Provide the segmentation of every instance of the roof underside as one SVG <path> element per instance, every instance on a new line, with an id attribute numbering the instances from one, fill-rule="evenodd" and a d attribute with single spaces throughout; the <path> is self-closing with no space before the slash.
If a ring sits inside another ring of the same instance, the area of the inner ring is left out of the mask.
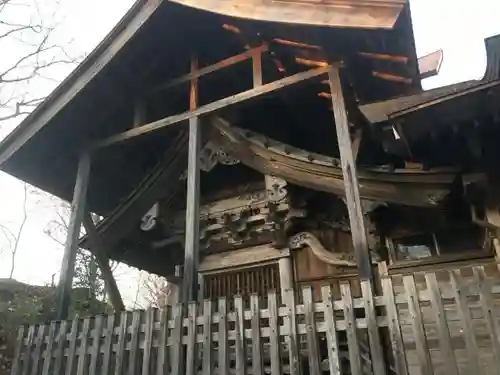
<path id="1" fill-rule="evenodd" d="M 420 90 L 409 10 L 405 8 L 393 30 L 336 29 L 323 27 L 302 26 L 234 19 L 186 7 L 170 2 L 163 2 L 144 24 L 109 62 L 97 64 L 103 51 L 113 49 L 144 9 L 152 3 L 140 0 L 116 30 L 59 89 L 9 137 L 0 146 L 0 161 L 13 146 L 23 140 L 21 147 L 1 165 L 2 170 L 66 200 L 71 199 L 75 179 L 78 155 L 92 141 L 132 128 L 133 105 L 151 86 L 188 73 L 191 55 L 197 54 L 200 66 L 208 65 L 242 52 L 246 43 L 254 46 L 274 38 L 279 38 L 322 46 L 328 61 L 345 60 L 348 64 L 347 72 L 360 103 L 368 103 Z M 88 204 L 90 210 L 105 215 L 115 208 L 159 161 L 182 125 L 102 150 L 93 159 Z M 200 86 L 200 103 L 204 104 L 251 88 L 251 68 L 244 62 L 237 66 L 202 79 Z M 281 121 L 296 121 L 295 115 L 284 109 L 305 103 L 311 97 L 317 97 L 318 86 L 307 90 L 290 90 L 285 98 L 270 98 L 252 110 L 257 128 L 273 126 L 278 115 Z M 148 122 L 187 110 L 187 87 L 151 96 L 148 105 Z M 270 58 L 264 65 L 264 78 L 268 82 L 304 69 L 296 63 L 292 53 L 278 45 L 271 45 L 271 49 L 288 69 L 283 73 L 278 71 Z M 96 74 L 88 84 L 81 86 L 78 94 L 51 117 L 46 114 L 53 109 L 53 102 L 60 101 L 82 82 L 82 76 Z M 395 64 L 384 61 L 359 57 L 359 52 L 407 56 L 410 60 L 405 64 Z M 316 119 L 332 115 L 324 102 L 303 111 L 304 126 L 309 126 L 307 116 L 313 113 Z M 374 71 L 384 71 L 411 78 L 412 84 L 397 83 L 372 76 Z M 247 38 L 244 42 L 236 35 L 223 28 L 224 24 L 236 25 Z M 43 124 L 37 132 L 33 131 L 34 123 Z"/>

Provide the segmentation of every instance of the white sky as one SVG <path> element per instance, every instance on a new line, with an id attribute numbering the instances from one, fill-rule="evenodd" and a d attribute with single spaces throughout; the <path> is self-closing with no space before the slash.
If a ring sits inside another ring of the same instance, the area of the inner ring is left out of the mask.
<path id="1" fill-rule="evenodd" d="M 418 56 L 440 49 L 444 49 L 444 60 L 439 76 L 427 79 L 424 83 L 425 89 L 477 78 L 481 78 L 484 72 L 486 61 L 483 39 L 486 37 L 500 33 L 500 23 L 497 18 L 500 13 L 500 0 L 477 0 L 473 2 L 462 0 L 411 0 L 412 16 Z M 64 42 L 71 41 L 68 47 L 71 54 L 76 55 L 87 54 L 99 43 L 133 3 L 133 0 L 60 0 L 61 5 L 60 13 L 63 17 L 58 36 Z M 50 210 L 34 204 L 21 240 L 14 277 L 21 281 L 39 284 L 50 282 L 52 275 L 59 271 L 62 254 L 62 249 L 44 233 L 44 227 L 50 219 Z M 15 229 L 21 214 L 23 192 L 20 182 L 0 172 L 0 222 Z M 134 300 L 137 283 L 136 273 L 125 272 L 117 279 L 125 299 L 129 301 Z M 10 266 L 9 251 L 4 251 L 0 256 L 0 277 L 7 277 Z M 68 73 L 67 68 L 61 68 L 56 73 L 57 78 L 61 79 Z M 0 63 L 5 54 L 0 51 Z M 46 82 L 44 84 L 53 86 L 54 82 Z"/>

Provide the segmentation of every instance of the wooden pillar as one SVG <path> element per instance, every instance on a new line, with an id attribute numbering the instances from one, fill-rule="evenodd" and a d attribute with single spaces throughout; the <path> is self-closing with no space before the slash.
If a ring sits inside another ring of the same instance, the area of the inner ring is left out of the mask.
<path id="1" fill-rule="evenodd" d="M 58 296 L 57 319 L 62 320 L 67 319 L 70 302 L 76 257 L 80 232 L 85 210 L 88 184 L 90 175 L 91 162 L 89 153 L 84 153 L 80 158 L 71 208 L 71 212 L 66 241 L 58 289 Z"/>
<path id="2" fill-rule="evenodd" d="M 346 195 L 346 201 L 348 210 L 353 246 L 356 258 L 359 276 L 363 280 L 371 279 L 372 274 L 371 263 L 363 212 L 362 211 L 356 167 L 353 152 L 346 109 L 342 89 L 338 67 L 332 67 L 329 73 L 329 80 L 332 97 L 332 102 L 341 161 Z"/>
<path id="3" fill-rule="evenodd" d="M 197 274 L 199 251 L 199 214 L 200 204 L 199 200 L 200 190 L 200 173 L 199 169 L 200 157 L 200 150 L 201 136 L 198 116 L 189 118 L 189 137 L 188 160 L 187 185 L 186 215 L 185 228 L 185 257 L 183 273 L 183 285 L 182 302 L 196 301 L 195 291 L 198 289 L 195 284 L 198 280 Z M 198 89 L 197 78 L 191 79 L 189 105 L 191 110 L 196 110 L 198 98 Z M 193 58 L 191 65 L 191 73 L 197 70 L 197 60 Z"/>
<path id="4" fill-rule="evenodd" d="M 284 295 L 284 293 L 287 289 L 291 289 L 294 287 L 293 282 L 293 273 L 291 257 L 284 257 L 280 258 L 278 262 L 280 279 L 280 287 L 282 295 Z"/>
<path id="5" fill-rule="evenodd" d="M 83 224 L 87 233 L 90 242 L 93 255 L 94 255 L 102 274 L 105 285 L 106 292 L 113 307 L 115 312 L 124 311 L 125 307 L 121 295 L 109 264 L 109 260 L 95 227 L 95 226 L 90 213 L 86 212 L 83 220 Z"/>

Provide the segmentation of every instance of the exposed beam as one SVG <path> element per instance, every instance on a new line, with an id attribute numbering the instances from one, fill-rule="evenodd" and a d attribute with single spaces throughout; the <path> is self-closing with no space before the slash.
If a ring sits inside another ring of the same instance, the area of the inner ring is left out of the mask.
<path id="1" fill-rule="evenodd" d="M 91 244 L 91 249 L 96 259 L 104 280 L 106 291 L 108 295 L 115 312 L 124 311 L 125 307 L 121 295 L 109 264 L 109 260 L 93 221 L 90 213 L 86 212 L 83 220 L 83 224 Z"/>
<path id="2" fill-rule="evenodd" d="M 5 139 L 0 154 L 0 166 L 25 143 L 41 129 L 72 100 L 98 75 L 123 48 L 135 34 L 154 13 L 164 1 L 156 0 L 154 1 L 140 1 L 131 9 L 120 23 L 120 27 L 116 27 L 112 34 L 104 40 L 96 50 L 92 52 L 76 70 L 16 129 Z"/>
<path id="3" fill-rule="evenodd" d="M 87 191 L 90 174 L 91 164 L 90 155 L 86 153 L 81 156 L 78 167 L 69 223 L 59 283 L 58 288 L 58 299 L 57 320 L 63 320 L 67 319 L 70 302 L 76 257 L 79 242 L 80 232 L 84 215 L 87 195 Z"/>
<path id="4" fill-rule="evenodd" d="M 154 87 L 151 91 L 151 93 L 159 92 L 180 84 L 189 82 L 193 79 L 198 78 L 216 71 L 246 60 L 256 55 L 260 55 L 264 52 L 268 51 L 268 45 L 263 45 L 258 47 L 253 48 L 242 53 L 220 61 L 212 65 L 202 68 L 190 73 L 180 77 L 171 80 L 167 82 Z"/>
<path id="5" fill-rule="evenodd" d="M 353 246 L 356 258 L 359 275 L 362 280 L 370 280 L 372 273 L 370 257 L 363 212 L 362 211 L 359 189 L 358 178 L 353 151 L 347 115 L 340 78 L 339 69 L 334 67 L 329 70 L 329 77 L 333 109 L 343 174 L 343 180 L 345 185 L 346 201 L 348 210 Z"/>
<path id="6" fill-rule="evenodd" d="M 187 175 L 186 209 L 185 232 L 185 251 L 182 300 L 184 304 L 196 300 L 196 294 L 198 277 L 199 247 L 199 243 L 200 239 L 199 235 L 200 199 L 200 155 L 201 131 L 198 117 L 190 117 L 189 122 L 188 170 Z M 198 100 L 198 85 L 197 78 L 191 79 L 189 104 L 191 112 L 196 109 Z M 191 64 L 191 72 L 196 71 L 197 63 L 194 57 Z"/>
<path id="7" fill-rule="evenodd" d="M 319 76 L 328 72 L 329 67 L 322 67 L 303 72 L 266 84 L 202 106 L 190 111 L 155 121 L 137 128 L 131 129 L 97 142 L 93 144 L 91 148 L 94 149 L 105 147 L 111 145 L 167 127 L 171 125 L 210 113 L 235 104 L 253 99 L 278 90 L 291 85 Z"/>

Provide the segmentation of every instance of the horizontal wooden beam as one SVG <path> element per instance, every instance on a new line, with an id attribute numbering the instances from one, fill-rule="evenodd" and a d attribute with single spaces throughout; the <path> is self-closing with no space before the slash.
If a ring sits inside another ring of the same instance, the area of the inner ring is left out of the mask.
<path id="1" fill-rule="evenodd" d="M 250 58 L 256 54 L 261 54 L 269 50 L 267 45 L 262 45 L 249 50 L 242 53 L 220 61 L 212 65 L 202 68 L 190 73 L 172 80 L 163 84 L 158 85 L 151 90 L 151 93 L 154 93 L 165 90 L 172 87 L 183 83 L 187 83 L 194 79 L 233 65 L 239 62 L 245 61 Z"/>
<path id="2" fill-rule="evenodd" d="M 241 102 L 247 101 L 254 98 L 273 92 L 296 83 L 322 75 L 327 73 L 330 67 L 328 66 L 302 72 L 243 92 L 234 95 L 199 107 L 193 110 L 176 115 L 170 116 L 136 128 L 131 129 L 92 144 L 91 149 L 96 149 L 108 146 L 167 127 L 194 117 L 201 116 Z"/>

